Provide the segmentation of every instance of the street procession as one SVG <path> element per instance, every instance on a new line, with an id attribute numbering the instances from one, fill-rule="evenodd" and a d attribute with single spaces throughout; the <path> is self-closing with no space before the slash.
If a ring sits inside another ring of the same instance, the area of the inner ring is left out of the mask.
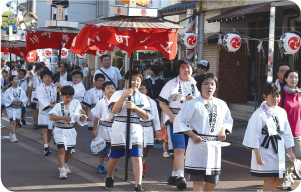
<path id="1" fill-rule="evenodd" d="M 300 11 L 301 1 L 277 0 L 246 1 L 226 0 L 13 0 L 2 0 L 0 4 L 2 17 L 1 30 L 1 191 L 258 191 L 301 191 L 301 87 L 298 74 L 301 70 L 301 18 Z"/>

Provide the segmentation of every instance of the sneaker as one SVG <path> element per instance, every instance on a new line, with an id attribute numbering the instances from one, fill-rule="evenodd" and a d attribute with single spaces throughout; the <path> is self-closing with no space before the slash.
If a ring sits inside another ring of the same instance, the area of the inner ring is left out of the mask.
<path id="1" fill-rule="evenodd" d="M 10 141 L 13 142 L 18 142 L 18 139 L 16 137 L 12 137 Z"/>
<path id="2" fill-rule="evenodd" d="M 167 157 L 166 158 L 170 157 L 170 154 L 168 152 L 164 152 L 163 155 L 163 157 Z"/>
<path id="3" fill-rule="evenodd" d="M 26 125 L 26 123 L 25 119 L 21 119 L 22 124 L 25 125 Z"/>
<path id="4" fill-rule="evenodd" d="M 65 165 L 65 169 L 67 173 L 68 174 L 72 173 L 67 163 Z"/>
<path id="5" fill-rule="evenodd" d="M 75 149 L 73 149 L 75 148 L 71 149 L 71 154 L 74 154 L 75 153 Z"/>
<path id="6" fill-rule="evenodd" d="M 102 174 L 107 173 L 104 167 L 104 165 L 99 165 L 98 168 L 98 172 Z"/>
<path id="7" fill-rule="evenodd" d="M 93 152 L 93 155 L 98 155 L 98 153 L 97 152 Z"/>
<path id="8" fill-rule="evenodd" d="M 177 186 L 178 176 L 170 176 L 168 180 L 167 181 L 169 185 Z"/>
<path id="9" fill-rule="evenodd" d="M 146 173 L 146 163 L 143 163 L 143 173 Z"/>
<path id="10" fill-rule="evenodd" d="M 259 189 L 261 190 L 257 190 L 257 192 L 263 192 L 263 189 Z"/>
<path id="11" fill-rule="evenodd" d="M 170 153 L 170 158 L 174 159 L 174 153 Z"/>
<path id="12" fill-rule="evenodd" d="M 67 177 L 67 173 L 65 169 L 64 167 L 64 169 L 60 169 L 60 174 L 59 178 L 62 179 L 66 179 Z"/>
<path id="13" fill-rule="evenodd" d="M 45 147 L 44 150 L 44 156 L 49 156 L 47 155 L 51 154 L 50 148 L 49 147 Z"/>
<path id="14" fill-rule="evenodd" d="M 108 189 L 114 189 L 114 181 L 112 177 L 106 177 L 105 184 L 105 188 Z"/>
<path id="15" fill-rule="evenodd" d="M 285 190 L 291 190 L 291 183 L 288 181 L 284 181 L 282 185 L 282 188 Z"/>
<path id="16" fill-rule="evenodd" d="M 21 122 L 22 121 L 18 120 L 18 127 L 22 127 Z"/>
<path id="17" fill-rule="evenodd" d="M 188 188 L 186 186 L 186 179 L 183 177 L 178 177 L 177 184 L 177 188 L 181 190 L 184 189 Z"/>
<path id="18" fill-rule="evenodd" d="M 143 186 L 140 184 L 139 183 L 137 187 L 135 187 L 135 191 L 142 191 L 143 190 Z"/>
<path id="19" fill-rule="evenodd" d="M 34 129 L 39 129 L 37 124 L 34 124 Z"/>

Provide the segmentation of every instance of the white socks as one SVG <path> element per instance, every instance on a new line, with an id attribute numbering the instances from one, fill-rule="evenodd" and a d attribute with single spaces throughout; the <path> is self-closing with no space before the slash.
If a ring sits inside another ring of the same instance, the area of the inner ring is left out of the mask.
<path id="1" fill-rule="evenodd" d="M 17 136 L 15 134 L 11 134 L 12 139 L 13 138 Z"/>
<path id="2" fill-rule="evenodd" d="M 179 175 L 178 174 L 177 171 L 172 171 L 172 175 L 170 176 L 174 177 Z"/>
<path id="3" fill-rule="evenodd" d="M 148 158 L 143 158 L 143 164 L 146 163 L 146 159 Z"/>
<path id="4" fill-rule="evenodd" d="M 184 177 L 184 170 L 177 170 L 178 177 Z"/>
<path id="5" fill-rule="evenodd" d="M 44 144 L 44 148 L 48 147 L 48 144 Z"/>

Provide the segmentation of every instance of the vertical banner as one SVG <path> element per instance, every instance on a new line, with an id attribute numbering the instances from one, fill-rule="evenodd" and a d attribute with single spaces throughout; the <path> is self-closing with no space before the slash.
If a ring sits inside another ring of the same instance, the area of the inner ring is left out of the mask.
<path id="1" fill-rule="evenodd" d="M 196 33 L 196 18 L 195 16 L 191 17 L 193 15 L 193 9 L 187 9 L 187 17 L 190 17 L 187 21 L 187 30 L 186 32 Z M 186 58 L 190 59 L 193 63 L 195 61 L 196 49 L 196 47 L 190 50 L 187 50 L 186 48 Z"/>

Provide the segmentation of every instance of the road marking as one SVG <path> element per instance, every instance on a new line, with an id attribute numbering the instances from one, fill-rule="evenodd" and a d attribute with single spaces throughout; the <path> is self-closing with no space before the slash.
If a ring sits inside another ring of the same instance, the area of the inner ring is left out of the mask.
<path id="1" fill-rule="evenodd" d="M 6 121 L 9 122 L 11 121 L 7 118 L 6 117 L 2 117 L 1 119 Z M 26 122 L 27 124 L 34 125 L 32 123 Z"/>
<path id="2" fill-rule="evenodd" d="M 72 165 L 68 164 L 69 167 L 72 171 L 73 172 L 88 180 L 92 182 L 92 184 L 96 187 L 103 187 L 104 185 L 104 183 L 100 183 L 98 182 L 102 180 L 101 179 L 94 176 L 80 169 L 75 167 Z M 16 144 L 26 149 L 35 154 L 40 155 L 45 159 L 49 160 L 50 161 L 58 166 L 59 166 L 58 161 L 58 159 L 54 157 L 50 156 L 42 156 L 41 154 L 41 150 L 35 148 L 24 143 L 17 142 L 19 143 Z M 115 187 L 113 191 L 124 191 L 120 189 L 121 188 Z M 12 190 L 14 189 L 9 189 Z"/>

